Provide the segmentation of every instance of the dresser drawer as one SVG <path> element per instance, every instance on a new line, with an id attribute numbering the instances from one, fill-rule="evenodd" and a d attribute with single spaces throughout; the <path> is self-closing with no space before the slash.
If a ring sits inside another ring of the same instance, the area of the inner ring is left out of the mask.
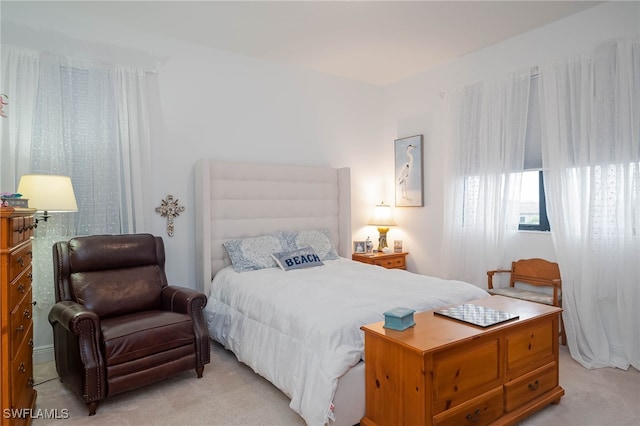
<path id="1" fill-rule="evenodd" d="M 434 416 L 433 420 L 433 424 L 439 426 L 459 426 L 464 425 L 483 426 L 491 423 L 503 415 L 503 391 L 501 386 L 488 392 L 470 400 L 456 407 Z"/>
<path id="2" fill-rule="evenodd" d="M 16 357 L 11 364 L 11 381 L 14 394 L 13 402 L 14 408 L 27 408 L 31 407 L 31 400 L 33 397 L 33 386 L 34 382 L 33 375 L 32 352 L 33 346 L 33 328 L 30 326 L 26 332 L 27 338 L 20 347 Z"/>
<path id="3" fill-rule="evenodd" d="M 10 335 L 11 357 L 12 361 L 15 358 L 20 347 L 31 328 L 32 322 L 32 308 L 33 308 L 30 289 L 27 294 L 17 306 L 11 312 L 9 320 Z"/>
<path id="4" fill-rule="evenodd" d="M 31 243 L 23 245 L 17 250 L 9 254 L 9 281 L 13 281 L 15 277 L 16 277 L 31 264 L 32 256 L 32 247 Z"/>
<path id="5" fill-rule="evenodd" d="M 519 376 L 554 361 L 554 340 L 557 334 L 557 330 L 554 330 L 554 323 L 550 317 L 548 321 L 541 321 L 527 327 L 520 328 L 516 331 L 507 335 L 506 340 L 507 354 L 506 358 L 507 364 L 507 381 L 515 376 Z"/>
<path id="6" fill-rule="evenodd" d="M 9 237 L 8 246 L 15 246 L 29 239 L 34 235 L 35 225 L 35 220 L 33 216 L 22 216 L 18 217 L 9 218 Z"/>
<path id="7" fill-rule="evenodd" d="M 558 385 L 557 364 L 554 362 L 546 366 L 540 368 L 517 379 L 505 384 L 505 411 L 508 412 L 516 409 L 530 401 L 552 389 Z"/>
<path id="8" fill-rule="evenodd" d="M 10 231 L 8 245 L 13 246 L 18 245 L 23 239 L 24 217 L 15 217 L 9 219 L 9 229 Z"/>
<path id="9" fill-rule="evenodd" d="M 434 356 L 433 367 L 433 409 L 434 414 L 454 407 L 501 384 L 499 357 L 499 338 L 492 338 L 488 340 L 472 342 L 454 349 L 441 352 Z"/>
<path id="10" fill-rule="evenodd" d="M 10 283 L 9 290 L 9 306 L 13 308 L 18 304 L 27 292 L 31 289 L 33 273 L 32 275 L 32 265 L 29 265 L 21 274 L 18 278 Z"/>

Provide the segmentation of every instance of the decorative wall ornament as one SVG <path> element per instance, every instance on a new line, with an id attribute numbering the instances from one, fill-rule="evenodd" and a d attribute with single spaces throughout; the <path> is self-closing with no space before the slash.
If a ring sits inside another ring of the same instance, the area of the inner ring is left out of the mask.
<path id="1" fill-rule="evenodd" d="M 174 218 L 176 217 L 185 210 L 185 207 L 178 204 L 179 199 L 174 199 L 173 195 L 167 195 L 166 199 L 161 201 L 161 206 L 157 207 L 156 212 L 160 213 L 162 217 L 167 217 L 167 233 L 169 237 L 172 237 L 174 233 Z"/>
<path id="2" fill-rule="evenodd" d="M 8 117 L 7 116 L 3 108 L 4 108 L 5 105 L 8 105 L 7 99 L 8 101 L 8 96 L 5 94 L 0 94 L 0 117 L 4 118 Z"/>

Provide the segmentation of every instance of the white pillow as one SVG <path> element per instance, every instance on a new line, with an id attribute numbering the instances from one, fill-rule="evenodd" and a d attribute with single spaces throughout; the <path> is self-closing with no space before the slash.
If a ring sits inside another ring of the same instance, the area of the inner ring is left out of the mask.
<path id="1" fill-rule="evenodd" d="M 322 260 L 333 260 L 338 258 L 338 255 L 334 247 L 331 232 L 327 229 L 314 229 L 295 232 L 289 232 L 287 236 L 287 242 L 291 249 L 301 249 L 305 247 L 311 247 L 320 258 Z"/>
<path id="2" fill-rule="evenodd" d="M 223 245 L 227 251 L 232 262 L 233 268 L 236 272 L 243 272 L 273 267 L 277 266 L 271 254 L 275 252 L 281 252 L 289 249 L 283 234 L 278 232 L 271 234 L 250 238 L 229 240 L 224 242 Z"/>

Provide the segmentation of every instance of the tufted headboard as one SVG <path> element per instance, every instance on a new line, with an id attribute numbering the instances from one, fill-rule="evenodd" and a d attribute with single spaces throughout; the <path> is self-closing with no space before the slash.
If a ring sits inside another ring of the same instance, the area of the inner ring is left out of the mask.
<path id="1" fill-rule="evenodd" d="M 334 168 L 238 162 L 226 162 L 203 159 L 197 161 L 195 165 L 197 289 L 208 295 L 211 281 L 216 272 L 231 263 L 221 243 L 230 239 L 253 237 L 280 230 L 296 231 L 306 229 L 327 228 L 331 231 L 339 256 L 350 257 L 351 248 L 350 170 L 346 168 Z"/>

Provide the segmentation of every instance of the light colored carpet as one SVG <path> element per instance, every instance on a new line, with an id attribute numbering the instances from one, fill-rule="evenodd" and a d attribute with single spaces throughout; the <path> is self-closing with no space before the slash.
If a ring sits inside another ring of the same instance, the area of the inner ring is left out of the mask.
<path id="1" fill-rule="evenodd" d="M 96 416 L 88 417 L 85 406 L 57 379 L 53 362 L 35 364 L 35 380 L 38 393 L 36 409 L 53 410 L 59 414 L 66 408 L 70 414 L 68 419 L 33 419 L 33 426 L 52 425 L 68 426 L 79 425 L 105 426 L 120 425 L 164 425 L 285 426 L 304 425 L 304 421 L 288 407 L 289 399 L 272 385 L 235 359 L 234 355 L 213 342 L 211 354 L 211 364 L 206 365 L 203 379 L 196 379 L 195 372 L 186 372 L 173 378 L 136 390 L 115 396 L 100 403 Z M 523 422 L 522 426 L 628 426 L 640 424 L 640 372 L 633 369 L 626 371 L 611 368 L 592 370 L 585 369 L 571 358 L 565 346 L 560 349 L 560 382 L 566 392 L 559 405 L 550 405 Z"/>

